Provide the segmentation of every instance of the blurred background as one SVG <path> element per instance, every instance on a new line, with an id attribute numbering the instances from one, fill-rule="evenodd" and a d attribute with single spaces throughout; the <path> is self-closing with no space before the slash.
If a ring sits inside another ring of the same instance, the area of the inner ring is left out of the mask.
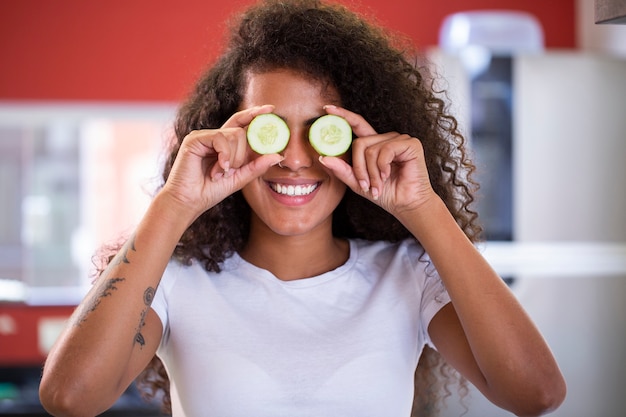
<path id="1" fill-rule="evenodd" d="M 550 2 L 511 0 L 397 0 L 344 0 L 346 4 L 409 36 L 427 55 L 432 72 L 438 75 L 474 154 L 482 187 L 478 207 L 487 231 L 481 250 L 507 282 L 544 334 L 564 372 L 569 386 L 568 398 L 554 417 L 617 417 L 626 415 L 622 384 L 626 374 L 626 29 L 625 1 L 558 0 Z M 131 232 L 160 183 L 161 148 L 170 137 L 175 110 L 201 72 L 220 51 L 228 17 L 252 1 L 154 1 L 4 0 L 0 2 L 0 415 L 45 415 L 38 402 L 37 389 L 41 365 L 69 315 L 91 285 L 92 254 L 102 244 Z M 141 403 L 132 386 L 108 415 L 158 415 L 157 405 Z M 469 417 L 509 417 L 472 390 L 464 403 Z M 465 409 L 454 393 L 441 416 L 460 416 Z"/>

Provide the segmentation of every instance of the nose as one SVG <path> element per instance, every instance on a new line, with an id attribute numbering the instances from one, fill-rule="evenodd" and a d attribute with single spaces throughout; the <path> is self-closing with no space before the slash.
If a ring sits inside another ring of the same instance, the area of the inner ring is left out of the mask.
<path id="1" fill-rule="evenodd" d="M 284 158 L 280 165 L 293 171 L 298 171 L 299 169 L 311 167 L 315 156 L 315 151 L 309 143 L 307 136 L 307 129 L 301 128 L 290 128 L 291 135 L 287 147 L 283 150 L 282 154 Z"/>

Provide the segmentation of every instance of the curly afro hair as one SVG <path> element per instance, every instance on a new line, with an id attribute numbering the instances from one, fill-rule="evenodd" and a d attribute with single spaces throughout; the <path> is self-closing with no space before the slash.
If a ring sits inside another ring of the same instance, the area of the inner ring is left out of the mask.
<path id="1" fill-rule="evenodd" d="M 434 87 L 432 76 L 410 42 L 385 30 L 372 19 L 358 14 L 340 5 L 324 3 L 317 0 L 267 0 L 247 9 L 232 22 L 230 35 L 223 53 L 199 80 L 186 102 L 180 106 L 175 124 L 175 133 L 163 171 L 163 180 L 166 181 L 183 139 L 192 130 L 220 127 L 239 107 L 243 97 L 246 75 L 281 69 L 290 69 L 332 86 L 339 92 L 342 106 L 363 116 L 378 132 L 395 131 L 417 138 L 422 142 L 432 186 L 445 203 L 461 228 L 472 241 L 477 241 L 481 232 L 476 213 L 471 209 L 477 185 L 471 178 L 474 168 L 465 148 L 465 141 L 458 128 L 456 119 L 447 112 L 446 104 Z M 249 232 L 250 209 L 239 191 L 203 214 L 184 233 L 173 255 L 185 264 L 197 259 L 209 271 L 219 272 L 221 263 L 244 246 Z M 397 220 L 379 207 L 348 190 L 333 214 L 333 234 L 338 237 L 394 241 L 413 237 Z M 441 399 L 450 395 L 449 385 L 459 381 L 460 391 L 467 392 L 466 385 L 434 351 L 426 348 L 415 375 L 414 415 L 430 415 Z M 157 357 L 138 378 L 138 385 L 151 397 L 163 390 L 165 407 L 169 407 L 168 376 Z"/>

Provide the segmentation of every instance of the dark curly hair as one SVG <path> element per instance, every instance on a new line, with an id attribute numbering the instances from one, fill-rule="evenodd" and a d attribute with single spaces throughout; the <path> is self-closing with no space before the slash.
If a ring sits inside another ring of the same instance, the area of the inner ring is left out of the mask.
<path id="1" fill-rule="evenodd" d="M 430 72 L 409 41 L 385 30 L 370 17 L 365 17 L 336 4 L 327 4 L 317 0 L 267 0 L 249 8 L 233 21 L 227 45 L 221 56 L 200 79 L 186 102 L 180 107 L 175 124 L 175 134 L 163 172 L 163 181 L 167 179 L 183 139 L 192 130 L 218 128 L 239 108 L 244 92 L 246 73 L 259 73 L 285 68 L 297 71 L 336 88 L 340 96 L 342 106 L 361 115 L 379 132 L 395 131 L 416 137 L 422 142 L 431 183 L 435 191 L 443 200 L 461 228 L 472 241 L 477 241 L 481 230 L 477 222 L 477 214 L 470 208 L 477 185 L 470 177 L 475 168 L 468 156 L 455 118 L 447 112 L 446 104 L 434 87 Z M 219 272 L 221 263 L 244 246 L 249 232 L 250 208 L 239 191 L 203 214 L 185 231 L 173 255 L 186 264 L 193 259 L 202 262 L 207 271 Z M 339 237 L 372 240 L 398 241 L 412 236 L 395 218 L 376 205 L 348 190 L 333 214 L 333 234 Z M 432 415 L 440 399 L 450 395 L 450 385 L 457 382 L 463 394 L 467 391 L 466 383 L 448 366 L 434 350 L 425 348 L 415 375 L 415 395 L 413 415 Z M 168 378 L 160 361 L 156 357 L 138 379 L 138 385 L 151 397 L 163 390 L 165 405 L 169 406 Z"/>

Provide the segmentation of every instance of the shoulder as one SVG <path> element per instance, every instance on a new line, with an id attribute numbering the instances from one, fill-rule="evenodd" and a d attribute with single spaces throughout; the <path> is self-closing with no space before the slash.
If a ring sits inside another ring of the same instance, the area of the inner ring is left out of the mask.
<path id="1" fill-rule="evenodd" d="M 392 242 L 381 240 L 377 240 L 373 241 L 361 239 L 350 239 L 351 245 L 352 247 L 356 247 L 360 252 L 394 252 L 400 250 L 421 250 L 421 247 L 415 239 L 408 238 L 397 242 Z"/>
<path id="2" fill-rule="evenodd" d="M 351 249 L 355 252 L 353 255 L 358 268 L 369 273 L 373 274 L 377 271 L 386 276 L 391 276 L 408 277 L 406 276 L 419 277 L 420 282 L 428 275 L 436 274 L 428 256 L 419 243 L 413 239 L 406 239 L 398 242 L 353 240 L 351 242 Z"/>
<path id="3" fill-rule="evenodd" d="M 181 276 L 193 274 L 199 266 L 197 262 L 192 260 L 189 264 L 183 263 L 180 260 L 173 259 L 168 262 L 161 281 L 161 286 L 167 286 L 167 284 L 171 284 L 175 281 Z"/>
<path id="4" fill-rule="evenodd" d="M 356 240 L 351 240 L 351 249 L 356 252 L 356 256 L 359 262 L 379 262 L 387 260 L 389 261 L 394 260 L 407 262 L 416 265 L 420 260 L 429 261 L 428 257 L 421 245 L 414 239 L 405 239 L 398 242 Z"/>
<path id="5" fill-rule="evenodd" d="M 428 254 L 415 239 L 406 239 L 398 242 L 353 240 L 351 247 L 356 248 L 356 260 L 357 268 L 363 273 L 370 276 L 377 276 L 386 280 L 393 279 L 405 282 L 405 285 L 415 286 L 420 293 L 433 291 L 433 295 L 446 291 L 437 271 Z"/>
<path id="6" fill-rule="evenodd" d="M 191 260 L 188 264 L 175 259 L 171 259 L 167 265 L 157 289 L 163 296 L 167 297 L 173 292 L 175 288 L 178 289 L 193 285 L 207 277 L 210 273 L 205 269 L 201 263 L 195 260 Z"/>

